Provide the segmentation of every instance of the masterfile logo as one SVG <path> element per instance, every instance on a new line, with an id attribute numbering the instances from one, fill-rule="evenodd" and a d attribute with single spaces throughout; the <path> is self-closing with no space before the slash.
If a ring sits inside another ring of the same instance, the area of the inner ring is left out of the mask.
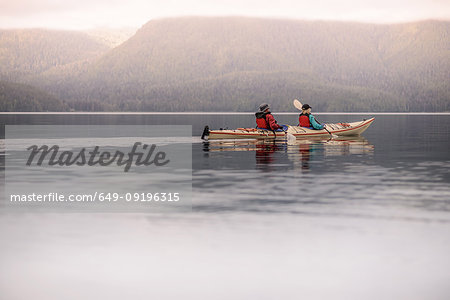
<path id="1" fill-rule="evenodd" d="M 126 153 L 118 150 L 114 152 L 106 151 L 100 151 L 100 147 L 96 146 L 90 151 L 83 147 L 77 154 L 73 151 L 60 151 L 60 147 L 56 145 L 51 146 L 45 145 L 40 146 L 34 145 L 27 148 L 30 152 L 26 165 L 30 166 L 34 163 L 40 166 L 45 162 L 50 166 L 58 165 L 61 166 L 69 166 L 73 165 L 82 166 L 86 165 L 91 166 L 99 165 L 102 166 L 108 166 L 114 163 L 118 166 L 124 166 L 124 172 L 128 172 L 132 165 L 140 166 L 142 165 L 149 166 L 153 164 L 156 166 L 163 166 L 171 162 L 166 157 L 165 151 L 154 151 L 157 147 L 155 144 L 149 145 L 139 142 L 135 142 L 130 152 Z M 140 147 L 143 151 L 138 151 Z"/>
<path id="2" fill-rule="evenodd" d="M 192 126 L 143 126 L 99 125 L 91 126 L 83 125 L 43 126 L 15 125 L 5 127 L 6 168 L 5 187 L 6 193 L 0 202 L 0 206 L 16 211 L 23 211 L 124 212 L 183 211 L 191 209 L 192 172 Z"/>

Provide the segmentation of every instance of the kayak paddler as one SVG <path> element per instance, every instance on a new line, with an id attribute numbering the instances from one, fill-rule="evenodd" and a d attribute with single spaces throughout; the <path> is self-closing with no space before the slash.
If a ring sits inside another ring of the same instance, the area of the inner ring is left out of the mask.
<path id="1" fill-rule="evenodd" d="M 324 125 L 323 125 L 316 121 L 314 116 L 311 113 L 311 109 L 312 107 L 308 104 L 304 104 L 302 107 L 302 112 L 299 116 L 299 126 L 303 127 L 307 127 L 307 128 L 319 130 L 324 129 Z"/>
<path id="2" fill-rule="evenodd" d="M 266 103 L 264 103 L 259 106 L 259 111 L 255 113 L 257 128 L 262 129 L 267 129 L 273 131 L 280 129 L 284 131 L 287 130 L 287 125 L 286 127 L 279 125 L 273 116 L 270 111 L 270 106 Z"/>

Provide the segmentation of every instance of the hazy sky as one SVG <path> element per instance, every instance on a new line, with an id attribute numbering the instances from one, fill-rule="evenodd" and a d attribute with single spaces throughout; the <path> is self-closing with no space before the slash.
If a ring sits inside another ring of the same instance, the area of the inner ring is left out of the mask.
<path id="1" fill-rule="evenodd" d="M 70 29 L 85 29 L 95 27 L 140 27 L 148 21 L 155 18 L 191 15 L 205 15 L 209 16 L 230 15 L 300 19 L 345 20 L 382 23 L 401 22 L 429 19 L 450 19 L 450 0 L 0 0 L 0 28 L 39 27 L 44 27 Z"/>

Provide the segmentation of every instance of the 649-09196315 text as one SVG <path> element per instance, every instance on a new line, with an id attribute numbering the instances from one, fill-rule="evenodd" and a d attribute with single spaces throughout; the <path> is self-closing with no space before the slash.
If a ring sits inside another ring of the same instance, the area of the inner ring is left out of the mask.
<path id="1" fill-rule="evenodd" d="M 111 192 L 103 193 L 96 192 L 91 194 L 72 194 L 66 195 L 59 193 L 53 193 L 52 192 L 45 194 L 32 193 L 30 194 L 10 194 L 10 202 L 119 202 L 177 202 L 181 201 L 181 194 L 178 192 L 145 192 L 123 193 L 125 194 Z"/>

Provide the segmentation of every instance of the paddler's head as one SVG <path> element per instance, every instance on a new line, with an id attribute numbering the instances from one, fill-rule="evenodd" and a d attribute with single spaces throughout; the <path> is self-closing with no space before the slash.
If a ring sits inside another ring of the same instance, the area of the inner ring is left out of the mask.
<path id="1" fill-rule="evenodd" d="M 302 107 L 302 112 L 305 113 L 311 113 L 311 106 L 308 104 L 304 104 Z"/>
<path id="2" fill-rule="evenodd" d="M 270 104 L 264 103 L 260 105 L 259 108 L 260 112 L 269 112 L 270 110 L 270 106 L 268 105 Z"/>

